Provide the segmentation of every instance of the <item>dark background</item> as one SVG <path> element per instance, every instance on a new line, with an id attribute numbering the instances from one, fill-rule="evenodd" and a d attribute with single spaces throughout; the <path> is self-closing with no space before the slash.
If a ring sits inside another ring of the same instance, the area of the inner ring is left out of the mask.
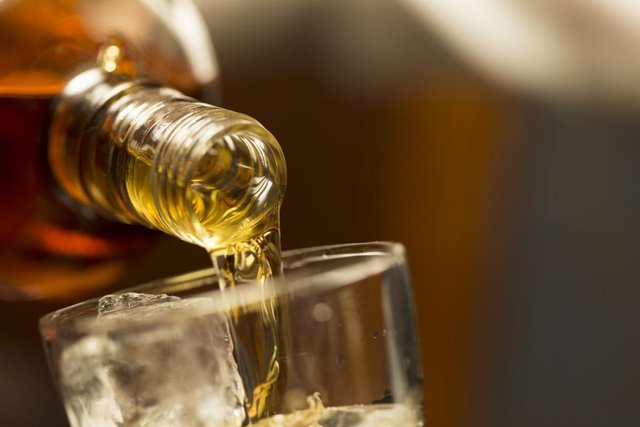
<path id="1" fill-rule="evenodd" d="M 356 1 L 303 2 L 294 7 L 284 2 L 204 2 L 221 68 L 223 105 L 256 117 L 279 139 L 288 161 L 289 181 L 282 217 L 283 249 L 334 243 L 391 239 L 406 244 L 413 274 L 422 345 L 427 421 L 431 427 L 494 426 L 640 426 L 640 349 L 639 324 L 640 174 L 640 123 L 634 111 L 605 108 L 595 103 L 558 104 L 508 91 L 488 81 L 464 63 L 397 2 L 386 1 L 373 8 Z M 0 424 L 8 426 L 66 425 L 62 407 L 50 382 L 36 327 L 37 318 L 61 303 L 0 304 Z M 207 265 L 206 255 L 197 248 L 162 239 L 148 256 L 135 264 L 124 286 Z"/>

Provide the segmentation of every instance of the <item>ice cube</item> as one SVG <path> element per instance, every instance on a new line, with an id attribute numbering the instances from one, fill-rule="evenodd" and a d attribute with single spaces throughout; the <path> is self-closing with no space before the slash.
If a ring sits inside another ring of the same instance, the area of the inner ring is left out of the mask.
<path id="1" fill-rule="evenodd" d="M 61 356 L 61 383 L 66 409 L 72 427 L 94 426 L 105 427 L 122 426 L 122 414 L 116 401 L 115 392 L 109 381 L 108 365 L 105 363 L 106 355 L 113 352 L 112 343 L 104 337 L 90 336 L 82 339 L 66 349 Z"/>
<path id="2" fill-rule="evenodd" d="M 132 293 L 103 297 L 99 303 L 99 313 L 92 335 L 84 338 L 68 348 L 63 352 L 61 375 L 69 413 L 73 425 L 112 426 L 240 426 L 244 418 L 244 392 L 233 353 L 228 322 L 225 315 L 205 310 L 213 302 L 206 298 L 182 299 L 165 295 L 148 295 Z"/>

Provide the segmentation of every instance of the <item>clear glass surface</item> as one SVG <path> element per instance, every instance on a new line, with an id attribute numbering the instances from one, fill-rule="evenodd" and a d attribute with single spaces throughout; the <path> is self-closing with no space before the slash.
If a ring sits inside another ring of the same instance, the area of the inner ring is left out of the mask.
<path id="1" fill-rule="evenodd" d="M 391 243 L 368 243 L 304 249 L 284 252 L 285 277 L 269 290 L 248 284 L 220 292 L 213 270 L 204 270 L 141 285 L 114 295 L 84 302 L 42 317 L 40 328 L 51 369 L 72 426 L 140 426 L 144 425 L 241 426 L 243 422 L 261 426 L 422 426 L 422 383 L 412 288 L 402 245 Z M 269 409 L 261 419 L 252 418 L 244 404 L 246 393 L 258 393 L 253 373 L 260 371 L 261 356 L 273 349 L 264 348 L 260 321 L 265 305 L 274 308 L 278 318 L 277 379 L 265 395 L 264 403 Z"/>

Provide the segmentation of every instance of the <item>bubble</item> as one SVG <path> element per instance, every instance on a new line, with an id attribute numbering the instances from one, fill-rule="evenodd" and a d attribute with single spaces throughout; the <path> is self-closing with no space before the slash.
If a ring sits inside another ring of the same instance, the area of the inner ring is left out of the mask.
<path id="1" fill-rule="evenodd" d="M 323 323 L 328 321 L 332 318 L 333 312 L 332 308 L 327 304 L 322 302 L 317 304 L 313 307 L 312 314 L 313 318 L 318 322 L 322 322 Z"/>

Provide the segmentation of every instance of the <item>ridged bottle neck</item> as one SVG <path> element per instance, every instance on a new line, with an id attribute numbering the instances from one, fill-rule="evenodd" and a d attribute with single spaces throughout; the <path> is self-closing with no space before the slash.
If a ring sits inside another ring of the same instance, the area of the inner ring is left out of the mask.
<path id="1" fill-rule="evenodd" d="M 273 136 L 255 120 L 247 116 L 198 102 L 172 89 L 162 87 L 143 79 L 128 79 L 93 68 L 72 79 L 57 101 L 50 131 L 49 154 L 51 168 L 60 185 L 76 200 L 91 207 L 103 216 L 126 222 L 134 222 L 158 229 L 182 239 L 214 250 L 278 228 L 278 213 L 285 187 L 286 169 L 282 151 Z"/>

